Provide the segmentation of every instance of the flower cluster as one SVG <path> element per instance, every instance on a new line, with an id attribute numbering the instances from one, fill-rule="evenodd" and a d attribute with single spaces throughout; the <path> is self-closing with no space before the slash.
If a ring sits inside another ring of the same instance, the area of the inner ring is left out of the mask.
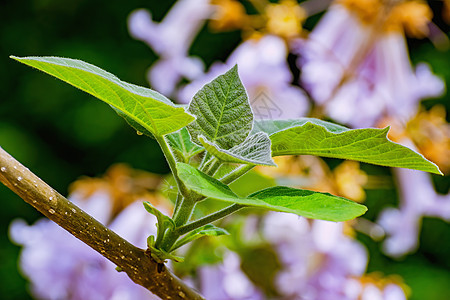
<path id="1" fill-rule="evenodd" d="M 376 280 L 369 282 L 365 279 L 371 276 L 363 276 L 368 260 L 368 256 L 364 246 L 349 236 L 345 235 L 345 224 L 317 220 L 309 222 L 305 219 L 290 214 L 278 213 L 269 213 L 265 220 L 265 237 L 276 246 L 284 268 L 277 276 L 277 280 L 280 293 L 290 299 L 312 299 L 316 300 L 335 299 L 349 300 L 354 299 L 406 299 L 405 293 L 400 284 L 392 280 Z"/>
<path id="2" fill-rule="evenodd" d="M 314 29 L 306 40 L 298 42 L 295 48 L 300 57 L 298 66 L 302 69 L 301 82 L 313 99 L 326 114 L 337 121 L 356 127 L 366 127 L 375 126 L 386 116 L 406 121 L 417 113 L 420 100 L 442 94 L 444 87 L 442 81 L 433 75 L 426 64 L 419 64 L 414 72 L 410 64 L 402 24 L 406 22 L 405 26 L 417 34 L 422 33 L 431 13 L 427 5 L 417 1 L 405 2 L 400 1 L 391 8 L 386 1 L 359 1 L 345 0 L 333 4 Z M 414 16 L 418 11 L 419 17 Z"/>

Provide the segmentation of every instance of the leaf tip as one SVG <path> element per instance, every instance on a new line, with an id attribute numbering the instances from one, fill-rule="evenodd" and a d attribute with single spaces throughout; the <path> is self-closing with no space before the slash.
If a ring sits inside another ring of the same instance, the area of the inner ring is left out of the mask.
<path id="1" fill-rule="evenodd" d="M 444 173 L 440 170 L 439 166 L 434 163 L 430 161 L 430 163 L 434 165 L 435 169 L 433 173 L 439 175 L 444 176 Z"/>
<path id="2" fill-rule="evenodd" d="M 144 201 L 143 203 L 144 207 L 148 212 L 153 213 L 153 207 L 148 201 Z"/>

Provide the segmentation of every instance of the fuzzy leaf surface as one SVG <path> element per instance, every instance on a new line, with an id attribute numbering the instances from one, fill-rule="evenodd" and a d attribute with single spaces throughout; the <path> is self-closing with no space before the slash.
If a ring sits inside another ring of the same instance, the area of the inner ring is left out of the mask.
<path id="1" fill-rule="evenodd" d="M 262 120 L 256 120 L 254 124 L 253 132 L 265 132 L 270 136 L 275 133 L 289 128 L 302 126 L 307 123 L 311 123 L 325 128 L 329 131 L 335 133 L 340 133 L 349 130 L 349 128 L 336 124 L 318 119 L 314 118 L 307 118 L 304 117 L 296 119 L 268 120 L 270 119 Z"/>
<path id="2" fill-rule="evenodd" d="M 237 196 L 228 186 L 187 164 L 180 163 L 177 165 L 180 178 L 181 178 L 188 188 L 206 197 L 227 202 L 236 203 L 251 207 L 257 207 L 277 211 L 292 213 L 309 218 L 333 221 L 346 221 L 357 217 L 366 212 L 367 208 L 364 206 L 344 198 L 335 196 L 327 193 L 323 193 L 286 187 L 272 187 L 256 192 L 245 198 Z"/>
<path id="3" fill-rule="evenodd" d="M 245 88 L 243 86 L 238 74 L 237 65 L 224 74 L 219 76 L 212 81 L 201 88 L 195 95 L 189 105 L 189 112 L 198 118 L 187 127 L 191 135 L 194 142 L 201 146 L 198 136 L 202 135 L 209 141 L 216 143 L 221 149 L 229 149 L 243 142 L 247 137 L 252 129 L 253 115 Z"/>
<path id="4" fill-rule="evenodd" d="M 11 56 L 11 58 L 49 74 L 78 88 L 94 96 L 112 106 L 120 115 L 126 119 L 129 124 L 137 130 L 149 135 L 161 136 L 175 131 L 183 127 L 192 122 L 195 118 L 186 112 L 184 108 L 175 105 L 162 95 L 150 89 L 131 84 L 120 80 L 114 75 L 88 63 L 78 60 L 56 57 L 15 57 Z"/>
<path id="5" fill-rule="evenodd" d="M 269 136 L 265 133 L 259 132 L 250 136 L 242 143 L 228 150 L 222 149 L 216 144 L 207 140 L 204 136 L 199 136 L 199 140 L 205 149 L 211 154 L 223 162 L 258 165 L 276 166 L 271 155 L 271 142 Z"/>
<path id="6" fill-rule="evenodd" d="M 348 129 L 342 126 L 316 119 L 303 118 L 299 120 L 269 120 L 257 123 L 256 128 L 269 134 L 272 142 L 272 156 L 295 155 L 311 155 L 352 160 L 378 165 L 390 167 L 396 167 L 414 169 L 438 174 L 442 174 L 437 166 L 433 163 L 429 161 L 420 154 L 406 147 L 391 141 L 387 136 L 389 128 L 379 129 L 374 128 L 360 129 Z"/>

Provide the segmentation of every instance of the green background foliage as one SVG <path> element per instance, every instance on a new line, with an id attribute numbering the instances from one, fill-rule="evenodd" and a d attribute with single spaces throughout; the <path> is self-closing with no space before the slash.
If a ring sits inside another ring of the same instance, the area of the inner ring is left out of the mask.
<path id="1" fill-rule="evenodd" d="M 129 0 L 125 1 L 81 0 L 68 1 L 52 0 L 5 0 L 0 5 L 0 92 L 0 145 L 52 186 L 66 196 L 68 185 L 82 175 L 99 176 L 114 162 L 125 162 L 133 167 L 161 174 L 168 173 L 168 168 L 156 142 L 144 136 L 139 136 L 109 107 L 87 94 L 59 81 L 23 66 L 12 60 L 8 56 L 50 55 L 77 58 L 94 64 L 109 71 L 125 81 L 148 87 L 145 77 L 146 70 L 158 57 L 143 43 L 132 39 L 128 33 L 126 23 L 128 13 L 137 8 L 149 8 L 155 20 L 161 20 L 174 1 Z M 368 248 L 370 253 L 369 272 L 379 271 L 385 274 L 400 274 L 413 291 L 410 299 L 424 299 L 439 300 L 449 294 L 450 270 L 450 225 L 441 220 L 428 218 L 423 220 L 420 247 L 416 253 L 400 260 L 393 260 L 380 253 L 380 244 L 363 235 L 357 236 Z M 0 184 L 0 263 L 0 299 L 31 299 L 26 288 L 26 283 L 17 270 L 17 258 L 20 249 L 8 240 L 8 227 L 12 219 L 19 217 L 31 222 L 41 215 Z M 205 26 L 189 51 L 203 58 L 209 66 L 215 60 L 224 60 L 241 39 L 239 32 L 211 34 Z M 410 44 L 412 61 L 428 61 L 437 74 L 445 76 L 446 84 L 450 86 L 450 67 L 449 52 L 438 52 L 426 41 L 412 40 Z M 366 205 L 370 208 L 365 217 L 375 221 L 377 213 L 386 205 L 397 205 L 397 198 L 394 189 L 369 190 Z M 432 175 L 438 190 L 447 194 L 450 184 L 448 178 Z M 370 174 L 390 175 L 388 169 L 364 165 L 364 169 Z M 445 97 L 425 104 L 444 103 L 449 111 L 450 103 L 448 93 Z M 437 21 L 445 31 L 449 33 L 449 27 Z M 250 257 L 245 264 L 251 265 Z M 335 160 L 328 160 L 332 166 Z"/>

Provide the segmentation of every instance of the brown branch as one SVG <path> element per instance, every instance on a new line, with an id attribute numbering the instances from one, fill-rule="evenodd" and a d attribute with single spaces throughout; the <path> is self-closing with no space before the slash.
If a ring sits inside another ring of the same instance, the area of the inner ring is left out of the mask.
<path id="1" fill-rule="evenodd" d="M 106 227 L 61 195 L 20 163 L 0 147 L 0 181 L 24 200 L 43 214 L 122 269 L 135 283 L 142 286 L 163 299 L 205 299 L 170 272 L 164 265 L 159 265 L 145 251 L 134 246 Z"/>

